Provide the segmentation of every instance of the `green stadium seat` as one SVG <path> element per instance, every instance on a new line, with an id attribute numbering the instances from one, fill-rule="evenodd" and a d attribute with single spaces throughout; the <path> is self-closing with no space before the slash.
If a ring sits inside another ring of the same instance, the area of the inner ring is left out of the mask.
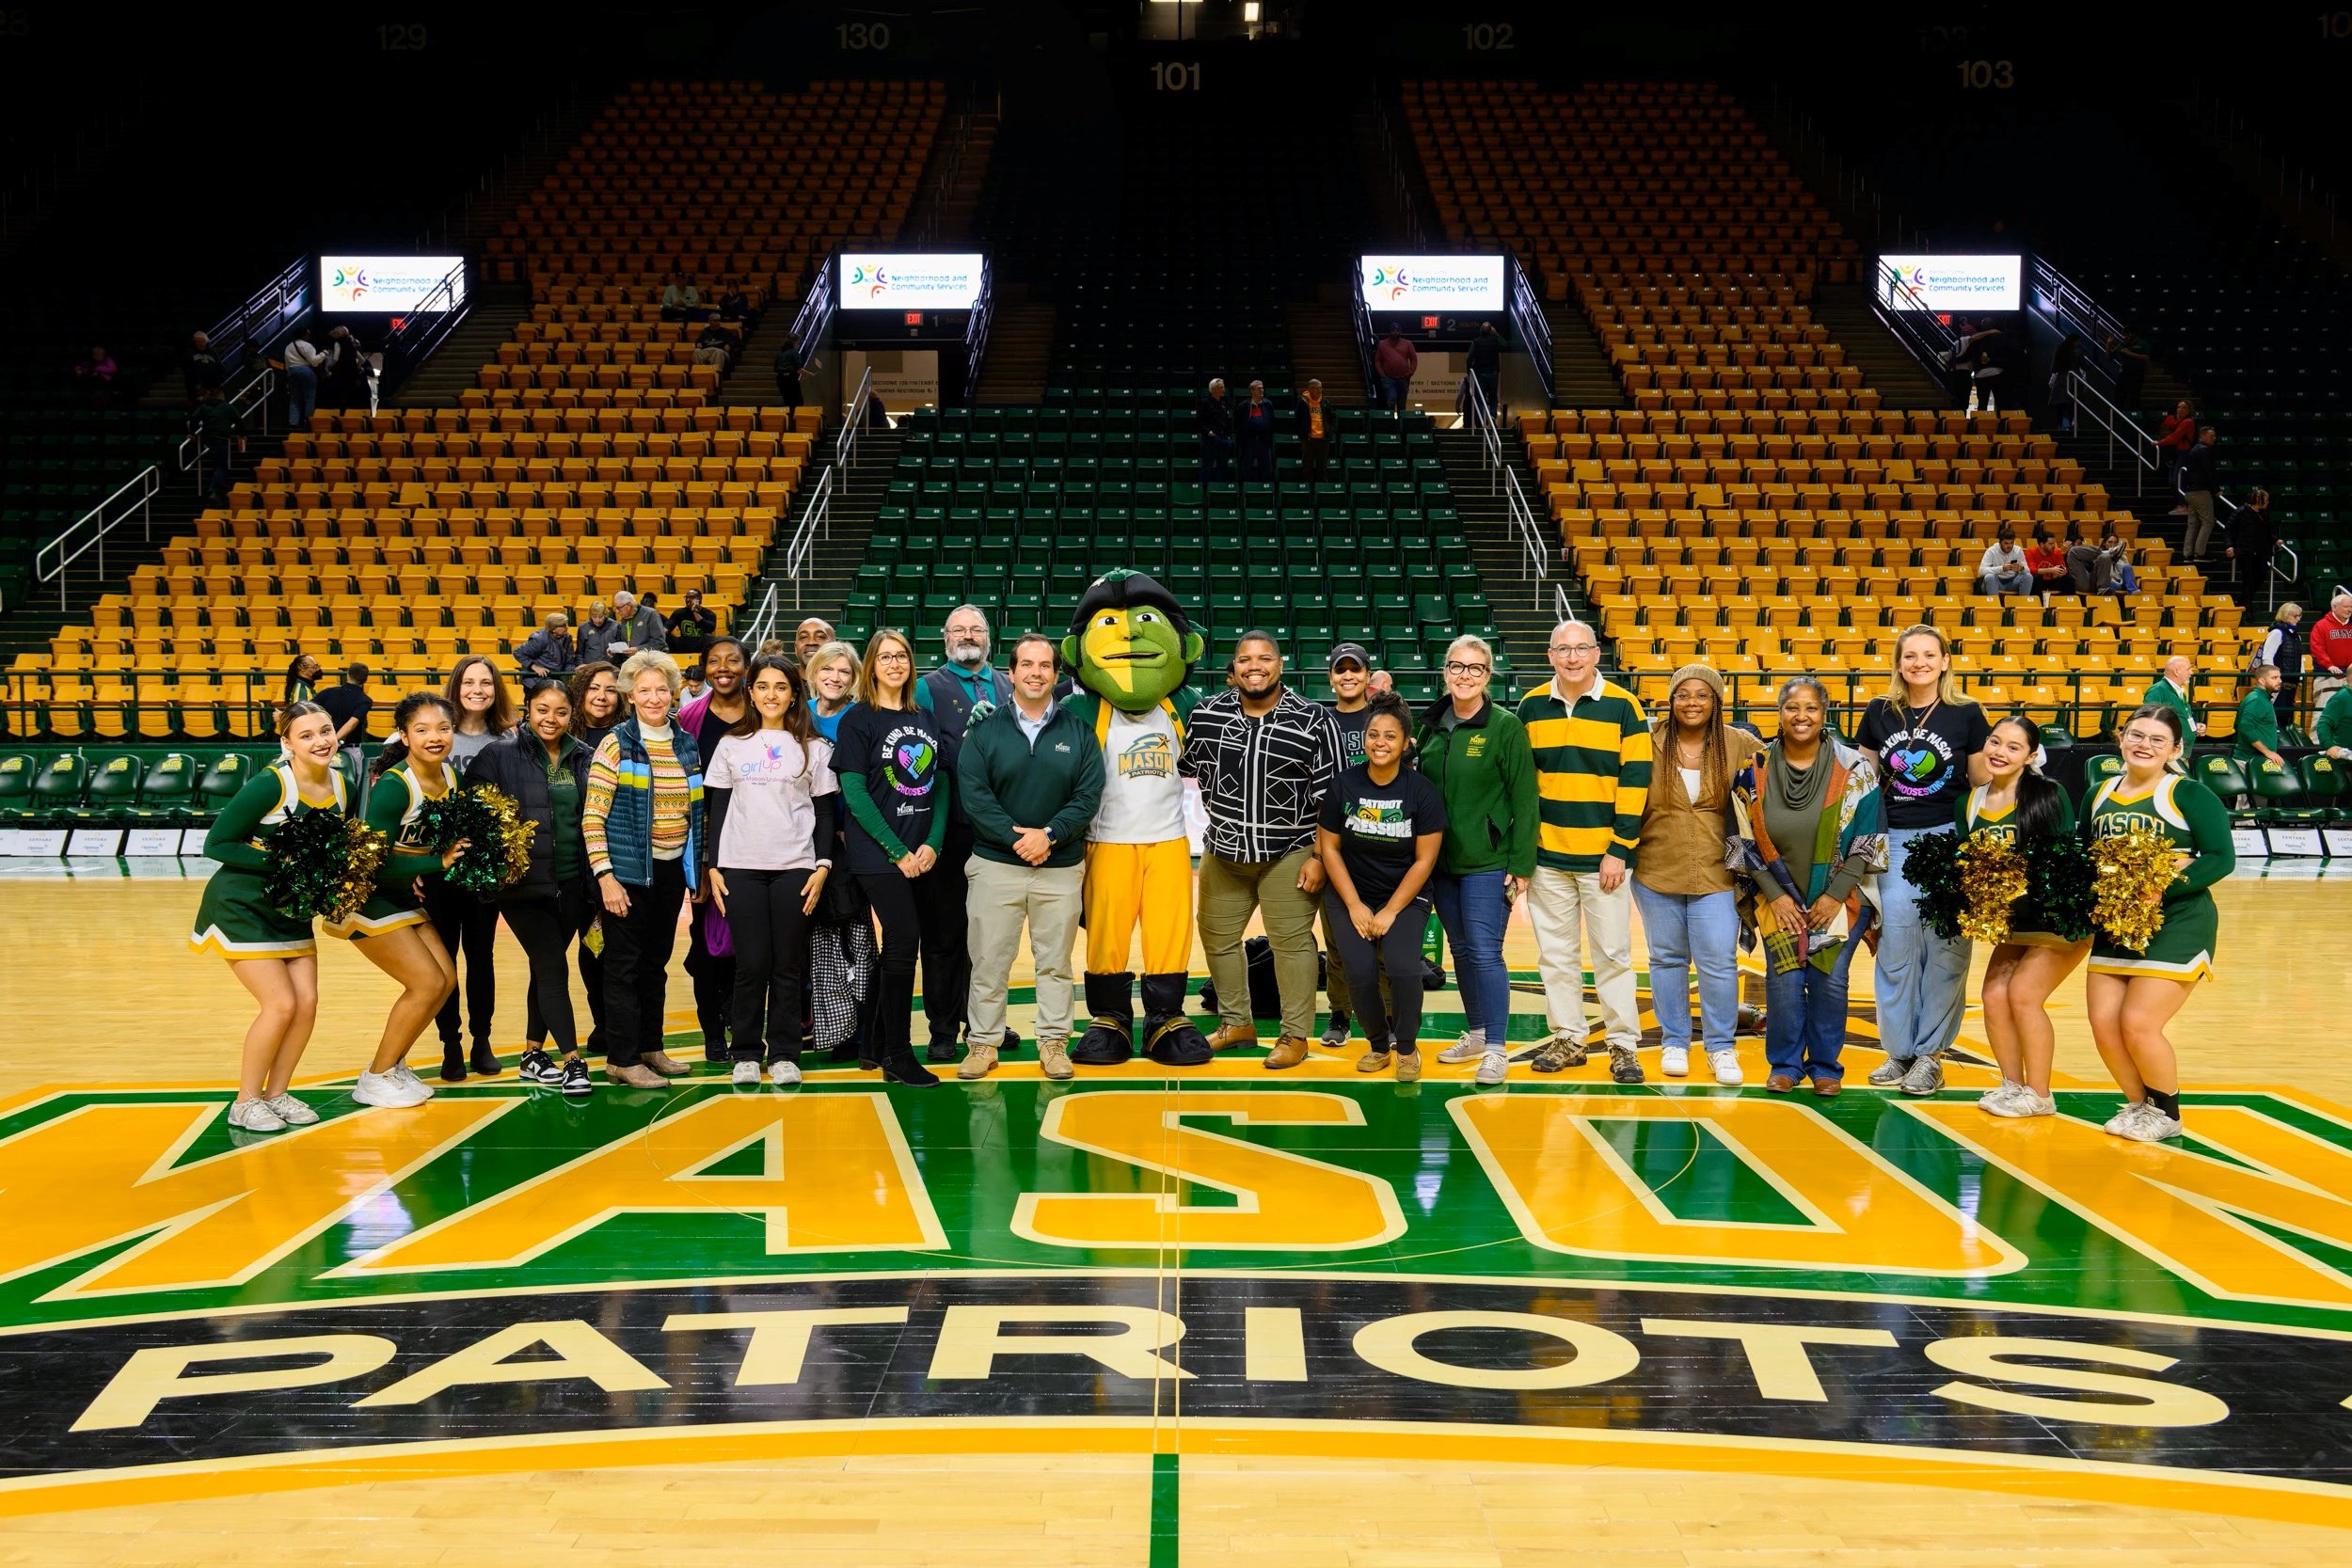
<path id="1" fill-rule="evenodd" d="M 106 755 L 93 767 L 81 803 L 70 809 L 70 816 L 76 821 L 87 823 L 124 824 L 137 817 L 139 796 L 144 771 L 139 755 L 128 752 Z"/>
<path id="2" fill-rule="evenodd" d="M 0 752 L 0 821 L 16 821 L 33 816 L 34 784 L 38 769 L 34 753 L 20 752 Z"/>
<path id="3" fill-rule="evenodd" d="M 172 752 L 158 757 L 149 767 L 139 787 L 142 805 L 147 814 L 182 821 L 192 816 L 199 773 L 196 759 L 187 752 Z"/>
<path id="4" fill-rule="evenodd" d="M 2254 787 L 2245 768 L 2233 758 L 2224 753 L 2210 753 L 2197 758 L 2192 765 L 2192 774 L 2226 800 L 2251 794 Z"/>
<path id="5" fill-rule="evenodd" d="M 215 814 L 226 806 L 250 779 L 255 771 L 251 759 L 240 753 L 228 752 L 215 757 L 201 774 L 198 786 L 199 800 L 205 813 Z"/>
<path id="6" fill-rule="evenodd" d="M 36 816 L 64 820 L 83 800 L 90 780 L 90 765 L 79 752 L 63 752 L 46 762 L 35 776 L 33 791 Z"/>

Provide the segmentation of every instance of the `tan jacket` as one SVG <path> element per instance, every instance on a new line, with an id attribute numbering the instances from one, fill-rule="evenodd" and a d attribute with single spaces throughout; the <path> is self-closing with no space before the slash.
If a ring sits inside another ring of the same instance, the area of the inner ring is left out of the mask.
<path id="1" fill-rule="evenodd" d="M 1644 887 L 1660 894 L 1694 896 L 1733 891 L 1734 881 L 1725 861 L 1725 841 L 1730 830 L 1730 778 L 1708 787 L 1702 778 L 1702 798 L 1695 801 L 1689 799 L 1668 738 L 1673 722 L 1671 716 L 1652 730 L 1659 748 L 1642 826 L 1634 876 Z M 1751 733 L 1726 726 L 1724 731 L 1730 772 L 1737 773 L 1762 745 Z"/>

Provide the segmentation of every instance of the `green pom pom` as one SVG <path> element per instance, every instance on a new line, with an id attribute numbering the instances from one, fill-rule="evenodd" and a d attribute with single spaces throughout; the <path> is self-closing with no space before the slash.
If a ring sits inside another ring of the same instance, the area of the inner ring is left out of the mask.
<path id="1" fill-rule="evenodd" d="M 440 853 L 463 840 L 469 847 L 442 874 L 448 885 L 477 895 L 485 895 L 519 879 L 527 868 L 531 839 L 530 824 L 521 823 L 513 800 L 492 786 L 477 784 L 452 792 L 421 807 L 416 827 L 417 837 Z"/>
<path id="2" fill-rule="evenodd" d="M 2034 845 L 2026 859 L 2028 880 L 2026 900 L 2042 913 L 2048 931 L 2073 942 L 2084 940 L 2092 934 L 2091 913 L 2095 903 L 2095 863 L 2089 847 L 2076 838 L 2065 835 Z"/>
<path id="3" fill-rule="evenodd" d="M 1956 829 L 1924 834 L 1911 841 L 1904 862 L 1903 878 L 1916 890 L 1916 903 L 1923 922 L 1943 941 L 1957 940 L 1961 934 L 1961 918 L 1966 905 L 1959 854 L 1963 841 Z"/>

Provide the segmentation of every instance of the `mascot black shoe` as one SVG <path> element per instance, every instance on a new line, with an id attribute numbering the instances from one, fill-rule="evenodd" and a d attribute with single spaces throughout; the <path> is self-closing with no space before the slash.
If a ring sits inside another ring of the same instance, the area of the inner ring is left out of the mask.
<path id="1" fill-rule="evenodd" d="M 1135 1056 L 1132 973 L 1098 974 L 1090 972 L 1085 975 L 1085 1001 L 1091 1022 L 1070 1053 L 1073 1064 L 1114 1067 Z"/>

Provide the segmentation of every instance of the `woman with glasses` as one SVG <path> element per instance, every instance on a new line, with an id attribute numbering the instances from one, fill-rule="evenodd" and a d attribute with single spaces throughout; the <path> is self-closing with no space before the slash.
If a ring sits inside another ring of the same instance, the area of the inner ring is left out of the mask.
<path id="1" fill-rule="evenodd" d="M 1490 645 L 1474 635 L 1463 635 L 1449 646 L 1444 666 L 1447 693 L 1423 713 L 1419 735 L 1420 769 L 1438 791 L 1446 816 L 1445 838 L 1433 888 L 1436 907 L 1455 961 L 1468 1028 L 1485 1039 L 1479 1081 L 1500 1081 L 1508 1052 L 1509 982 L 1501 949 L 1513 903 L 1523 895 L 1536 863 L 1538 803 L 1534 763 L 1526 730 L 1518 717 L 1488 700 L 1494 660 Z M 1412 1043 L 1399 1039 L 1396 1048 L 1409 1051 Z"/>
<path id="2" fill-rule="evenodd" d="M 2234 846 L 2227 809 L 2205 785 L 2169 771 L 2185 740 L 2177 712 L 2152 703 L 2135 712 L 2119 736 L 2124 772 L 2100 785 L 2085 811 L 2085 836 L 2091 841 L 2147 829 L 2164 834 L 2175 845 L 2178 873 L 2169 886 L 2149 896 L 2162 905 L 2163 921 L 2144 950 L 2131 950 L 2102 931 L 2094 935 L 2086 990 L 2087 1010 L 2097 1049 L 2127 1099 L 2122 1110 L 2106 1124 L 2106 1132 L 2126 1138 L 2153 1142 L 2181 1135 L 2177 1059 L 2165 1029 L 2198 982 L 2211 976 L 2219 913 L 2208 888 L 2234 869 Z"/>

